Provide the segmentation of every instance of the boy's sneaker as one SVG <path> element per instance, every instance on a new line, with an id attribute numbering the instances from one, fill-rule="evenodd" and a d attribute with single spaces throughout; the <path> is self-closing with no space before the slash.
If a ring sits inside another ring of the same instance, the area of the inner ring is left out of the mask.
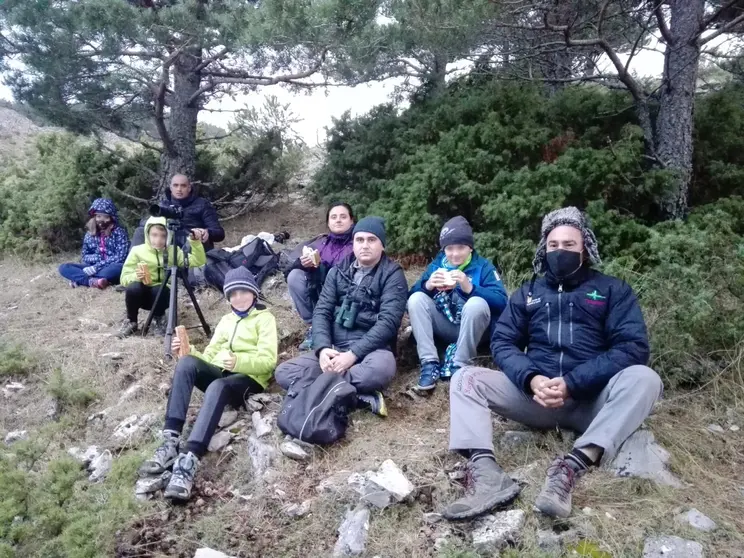
<path id="1" fill-rule="evenodd" d="M 91 278 L 87 281 L 90 288 L 96 288 L 102 290 L 106 289 L 109 285 L 108 280 L 104 278 Z"/>
<path id="2" fill-rule="evenodd" d="M 138 326 L 137 322 L 132 322 L 125 320 L 122 324 L 118 333 L 116 337 L 124 338 L 132 335 L 138 331 Z"/>
<path id="3" fill-rule="evenodd" d="M 69 283 L 70 288 L 74 288 L 73 289 L 78 287 L 78 284 L 74 281 L 69 281 L 68 285 Z"/>
<path id="4" fill-rule="evenodd" d="M 181 453 L 177 458 L 173 466 L 173 472 L 167 487 L 164 492 L 164 497 L 175 500 L 186 501 L 190 498 L 195 476 L 199 463 L 199 459 L 191 451 L 186 454 Z"/>
<path id="5" fill-rule="evenodd" d="M 312 350 L 313 346 L 312 331 L 312 326 L 309 326 L 305 333 L 303 340 L 298 347 L 298 351 L 308 351 Z"/>
<path id="6" fill-rule="evenodd" d="M 140 467 L 139 472 L 140 476 L 153 475 L 158 475 L 171 468 L 178 457 L 178 450 L 180 437 L 171 435 L 165 435 L 164 441 L 155 451 L 152 458 L 145 461 Z"/>
<path id="7" fill-rule="evenodd" d="M 440 367 L 439 362 L 435 361 L 421 363 L 421 371 L 417 386 L 414 388 L 418 391 L 429 391 L 435 388 L 440 376 Z"/>
<path id="8" fill-rule="evenodd" d="M 154 335 L 163 336 L 166 334 L 167 322 L 166 315 L 154 317 L 151 326 L 151 330 Z"/>
<path id="9" fill-rule="evenodd" d="M 386 405 L 382 393 L 378 391 L 373 394 L 358 394 L 357 397 L 358 408 L 370 410 L 372 413 L 382 417 L 387 417 L 388 414 Z"/>

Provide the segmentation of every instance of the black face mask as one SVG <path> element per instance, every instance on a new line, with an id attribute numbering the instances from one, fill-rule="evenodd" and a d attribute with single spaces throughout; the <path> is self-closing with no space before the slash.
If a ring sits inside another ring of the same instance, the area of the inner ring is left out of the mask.
<path id="1" fill-rule="evenodd" d="M 574 275 L 582 267 L 581 253 L 572 251 L 559 249 L 546 253 L 546 265 L 551 274 L 559 281 L 564 281 Z"/>

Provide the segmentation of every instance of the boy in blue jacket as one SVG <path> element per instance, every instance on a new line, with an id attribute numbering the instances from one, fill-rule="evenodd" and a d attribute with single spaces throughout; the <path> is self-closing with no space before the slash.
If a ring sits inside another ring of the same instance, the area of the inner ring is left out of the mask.
<path id="1" fill-rule="evenodd" d="M 449 380 L 454 373 L 476 356 L 477 347 L 492 322 L 498 318 L 506 305 L 507 296 L 499 275 L 492 263 L 477 254 L 474 250 L 473 230 L 465 217 L 458 216 L 447 221 L 441 231 L 439 239 L 441 250 L 416 284 L 411 288 L 407 307 L 421 365 L 421 372 L 416 390 L 426 392 L 434 389 L 439 379 Z M 435 338 L 449 343 L 445 356 L 445 362 L 440 364 Z"/>
<path id="2" fill-rule="evenodd" d="M 509 502 L 519 494 L 521 488 L 495 462 L 491 410 L 503 417 L 537 429 L 569 428 L 580 434 L 568 453 L 556 457 L 548 469 L 544 485 L 534 504 L 546 516 L 565 518 L 571 514 L 573 488 L 578 479 L 601 460 L 611 459 L 626 439 L 643 423 L 663 389 L 659 376 L 648 367 L 649 345 L 645 323 L 636 297 L 629 284 L 591 268 L 600 262 L 596 239 L 584 215 L 573 206 L 551 212 L 542 221 L 542 235 L 533 263 L 535 276 L 513 294 L 492 335 L 491 352 L 499 370 L 470 366 L 460 371 L 450 390 L 450 448 L 468 457 L 471 483 L 469 494 L 448 506 L 442 514 L 449 519 L 469 519 Z"/>

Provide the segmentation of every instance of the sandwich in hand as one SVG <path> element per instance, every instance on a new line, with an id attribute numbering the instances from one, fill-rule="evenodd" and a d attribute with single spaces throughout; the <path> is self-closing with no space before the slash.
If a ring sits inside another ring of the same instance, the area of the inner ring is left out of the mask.
<path id="1" fill-rule="evenodd" d="M 303 249 L 303 256 L 311 258 L 313 263 L 313 267 L 319 267 L 321 261 L 319 251 L 310 247 L 311 246 L 305 246 Z"/>
<path id="2" fill-rule="evenodd" d="M 177 357 L 181 358 L 190 354 L 190 346 L 188 334 L 186 329 L 184 325 L 180 325 L 176 327 L 174 332 L 180 341 L 180 345 Z"/>
<path id="3" fill-rule="evenodd" d="M 148 286 L 152 284 L 152 278 L 147 263 L 143 262 L 139 262 L 137 266 L 138 269 L 142 271 L 143 275 L 142 283 Z"/>
<path id="4" fill-rule="evenodd" d="M 443 278 L 443 283 L 446 288 L 454 288 L 457 283 L 452 276 L 451 272 L 443 268 L 439 270 L 439 272 Z"/>

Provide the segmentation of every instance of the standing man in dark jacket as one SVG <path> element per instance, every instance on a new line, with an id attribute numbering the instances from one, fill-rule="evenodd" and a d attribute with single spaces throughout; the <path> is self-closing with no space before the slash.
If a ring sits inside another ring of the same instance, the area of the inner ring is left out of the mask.
<path id="1" fill-rule="evenodd" d="M 621 444 L 644 422 L 663 389 L 659 376 L 648 367 L 649 347 L 645 324 L 636 296 L 627 283 L 594 270 L 589 266 L 600 262 L 596 239 L 583 214 L 573 206 L 549 213 L 542 222 L 542 235 L 533 264 L 535 277 L 514 294 L 496 326 L 491 343 L 492 357 L 501 370 L 465 367 L 454 377 L 450 392 L 451 414 L 450 448 L 468 456 L 474 485 L 470 495 L 449 505 L 443 514 L 451 520 L 477 516 L 516 497 L 520 487 L 497 465 L 493 451 L 491 412 L 537 429 L 568 428 L 581 433 L 570 452 L 553 460 L 535 505 L 544 515 L 567 518 L 571 511 L 571 494 L 577 479 L 603 459 L 612 459 Z"/>
<path id="2" fill-rule="evenodd" d="M 182 229 L 193 232 L 196 239 L 201 241 L 206 253 L 213 248 L 215 242 L 222 242 L 225 237 L 225 232 L 221 225 L 216 211 L 209 201 L 202 197 L 195 194 L 187 176 L 180 174 L 175 174 L 171 180 L 170 189 L 166 193 L 165 203 L 176 205 L 183 208 L 183 217 L 181 221 Z M 135 232 L 132 244 L 134 246 L 144 243 L 144 223 L 148 218 L 144 218 L 139 228 Z"/>
<path id="3" fill-rule="evenodd" d="M 360 405 L 381 416 L 387 416 L 387 411 L 381 391 L 389 385 L 396 372 L 396 364 L 393 352 L 402 318 L 406 308 L 407 282 L 402 268 L 384 254 L 386 236 L 383 219 L 371 216 L 361 219 L 354 228 L 353 253 L 329 271 L 312 318 L 313 344 L 314 352 L 303 354 L 280 365 L 275 372 L 275 380 L 286 390 L 294 380 L 305 376 L 318 377 L 323 371 L 339 374 L 356 387 Z"/>

